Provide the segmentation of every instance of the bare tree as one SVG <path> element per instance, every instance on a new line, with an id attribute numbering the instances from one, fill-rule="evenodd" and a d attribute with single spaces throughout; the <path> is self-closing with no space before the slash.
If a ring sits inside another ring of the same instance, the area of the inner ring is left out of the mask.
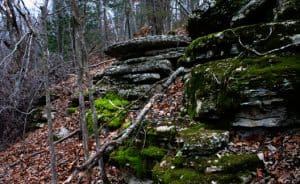
<path id="1" fill-rule="evenodd" d="M 84 100 L 84 90 L 83 86 L 84 84 L 84 80 L 85 66 L 87 62 L 87 53 L 85 45 L 84 34 L 84 16 L 80 14 L 80 11 L 78 6 L 75 0 L 71 0 L 70 3 L 71 3 L 71 7 L 74 20 L 75 45 L 75 55 L 76 61 L 78 68 L 78 76 L 77 82 L 79 90 L 79 98 L 80 120 L 80 127 L 83 139 L 83 144 L 85 160 L 89 158 L 88 139 L 88 135 L 86 121 L 86 116 L 85 114 L 86 110 Z"/>
<path id="2" fill-rule="evenodd" d="M 51 109 L 50 89 L 49 76 L 49 52 L 48 48 L 47 27 L 47 12 L 48 0 L 45 0 L 43 6 L 40 7 L 41 13 L 41 30 L 39 34 L 41 38 L 40 43 L 41 43 L 42 53 L 42 59 L 44 67 L 44 83 L 45 87 L 46 105 L 46 110 L 48 126 L 48 141 L 50 152 L 51 167 L 52 177 L 52 183 L 55 184 L 57 183 L 56 161 L 55 156 L 55 151 L 53 141 L 53 137 Z"/>

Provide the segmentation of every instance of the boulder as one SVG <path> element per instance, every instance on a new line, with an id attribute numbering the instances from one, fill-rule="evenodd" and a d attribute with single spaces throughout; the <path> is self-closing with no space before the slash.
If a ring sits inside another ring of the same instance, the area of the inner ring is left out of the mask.
<path id="1" fill-rule="evenodd" d="M 283 22 L 277 22 L 262 24 L 253 25 L 240 27 L 232 29 L 228 29 L 224 31 L 207 35 L 207 36 L 200 37 L 193 41 L 187 48 L 183 57 L 179 61 L 181 65 L 188 66 L 193 66 L 199 63 L 203 63 L 207 61 L 225 58 L 233 57 L 238 55 L 242 52 L 249 55 L 263 55 L 273 50 L 278 52 L 277 48 L 285 47 L 287 48 L 278 51 L 285 51 L 289 49 L 292 49 L 300 45 L 300 21 L 285 21 Z M 290 45 L 287 47 L 285 46 Z"/>
<path id="2" fill-rule="evenodd" d="M 114 65 L 108 68 L 104 71 L 104 75 L 107 76 L 113 76 L 117 77 L 118 76 L 131 74 L 144 73 L 158 73 L 164 76 L 166 76 L 172 71 L 172 67 L 171 63 L 167 60 L 154 60 L 151 62 L 146 61 L 144 62 L 138 63 L 122 64 L 118 65 Z"/>
<path id="3" fill-rule="evenodd" d="M 210 155 L 216 152 L 221 149 L 228 144 L 229 140 L 229 133 L 228 131 L 216 130 L 211 130 L 205 129 L 202 127 L 198 125 L 198 127 L 196 124 L 196 126 L 183 130 L 179 132 L 179 138 L 178 142 L 183 143 L 182 152 L 185 155 Z"/>
<path id="4" fill-rule="evenodd" d="M 225 122 L 229 122 L 235 126 L 253 127 L 258 126 L 266 127 L 283 126 L 299 123 L 299 115 L 297 108 L 300 103 L 295 94 L 299 94 L 300 84 L 300 54 L 293 55 L 267 55 L 263 57 L 241 58 L 219 60 L 200 65 L 194 68 L 190 78 L 187 83 L 188 110 L 190 115 L 195 118 L 202 120 L 209 120 L 212 122 L 224 124 Z"/>
<path id="5" fill-rule="evenodd" d="M 273 9 L 276 5 L 276 1 L 270 0 L 250 0 L 248 3 L 243 6 L 235 13 L 231 19 L 231 21 L 230 25 L 234 27 L 241 25 L 258 24 L 256 23 L 267 22 L 272 21 L 274 18 L 273 13 Z"/>
<path id="6" fill-rule="evenodd" d="M 298 0 L 279 0 L 278 3 L 278 5 L 275 12 L 275 20 L 281 21 L 284 20 L 290 19 L 299 20 L 300 18 L 300 1 Z"/>
<path id="7" fill-rule="evenodd" d="M 263 167 L 263 164 L 261 160 L 259 160 L 258 156 L 254 154 L 244 154 L 238 155 L 230 154 L 225 156 L 219 157 L 215 156 L 211 156 L 207 158 L 201 157 L 184 157 L 176 155 L 166 155 L 161 162 L 156 164 L 153 169 L 153 173 L 152 175 L 155 183 L 168 184 L 187 184 L 210 183 L 249 183 L 252 178 L 251 172 L 255 171 L 258 168 Z"/>
<path id="8" fill-rule="evenodd" d="M 194 10 L 188 20 L 187 30 L 192 39 L 212 33 L 239 26 L 277 21 L 296 20 L 300 20 L 300 2 L 296 0 L 280 0 L 276 1 L 272 0 L 242 0 L 238 1 L 232 0 L 218 0 L 216 1 L 209 1 L 203 4 L 199 7 Z"/>
<path id="9" fill-rule="evenodd" d="M 178 36 L 180 35 L 175 36 L 169 35 L 159 35 L 155 36 L 150 36 L 138 38 L 135 38 L 124 42 L 120 42 L 112 45 L 106 48 L 104 52 L 108 55 L 112 57 L 118 58 L 120 60 L 145 56 L 145 53 L 148 53 L 148 56 L 150 51 L 154 51 L 156 50 L 172 48 L 181 47 L 187 46 L 189 42 L 189 38 L 184 36 Z"/>
<path id="10" fill-rule="evenodd" d="M 200 7 L 193 11 L 188 20 L 187 29 L 189 36 L 193 39 L 211 33 L 220 31 L 230 27 L 230 25 L 231 19 L 235 12 L 237 12 L 241 6 L 246 4 L 248 0 L 237 1 L 229 0 L 219 0 L 217 1 L 212 1 L 211 0 L 209 4 L 204 4 Z"/>

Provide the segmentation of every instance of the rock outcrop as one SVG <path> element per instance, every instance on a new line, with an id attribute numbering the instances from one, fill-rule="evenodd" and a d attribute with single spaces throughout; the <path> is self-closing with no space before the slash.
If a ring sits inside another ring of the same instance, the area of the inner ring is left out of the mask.
<path id="1" fill-rule="evenodd" d="M 146 55 L 150 56 L 153 51 L 156 56 L 155 51 L 156 51 L 168 53 L 168 49 L 172 48 L 183 47 L 187 45 L 189 41 L 189 38 L 184 36 L 159 35 L 156 36 L 151 36 L 136 38 L 124 42 L 120 42 L 112 45 L 106 48 L 107 49 L 103 52 L 108 55 L 119 59 L 122 60 L 130 58 L 134 58 L 141 57 Z"/>
<path id="2" fill-rule="evenodd" d="M 259 24 L 239 27 L 231 29 L 227 29 L 223 31 L 217 33 L 213 33 L 205 36 L 200 37 L 194 40 L 187 48 L 184 56 L 180 60 L 180 64 L 187 66 L 193 66 L 197 64 L 202 63 L 213 60 L 232 57 L 240 55 L 242 53 L 249 55 L 264 55 L 267 53 L 272 53 L 272 51 L 276 51 L 281 48 L 281 51 L 290 50 L 300 45 L 300 21 L 285 21 L 283 22 L 276 22 Z"/>
<path id="3" fill-rule="evenodd" d="M 299 1 L 295 0 L 280 0 L 276 1 L 272 0 L 242 0 L 238 1 L 232 0 L 218 0 L 214 1 L 210 1 L 210 3 L 205 3 L 201 6 L 196 9 L 189 18 L 187 28 L 190 36 L 194 39 L 200 36 L 206 35 L 210 33 L 217 32 L 230 28 L 246 25 L 268 22 L 276 21 L 295 20 L 299 20 L 300 16 L 299 6 Z"/>
<path id="4" fill-rule="evenodd" d="M 272 127 L 298 123 L 296 116 L 299 103 L 295 95 L 299 93 L 300 81 L 299 77 L 300 73 L 300 58 L 299 54 L 283 55 L 276 55 L 274 54 L 261 57 L 256 57 L 241 59 L 229 59 L 219 60 L 200 65 L 194 68 L 190 79 L 187 85 L 188 105 L 190 115 L 195 118 L 208 120 L 217 122 L 220 121 L 224 123 L 226 118 L 232 125 L 237 126 L 252 127 L 261 126 Z"/>
<path id="5" fill-rule="evenodd" d="M 262 166 L 262 161 L 260 161 L 256 154 L 244 154 L 238 155 L 232 154 L 215 156 L 215 153 L 227 145 L 229 141 L 229 131 L 213 130 L 209 130 L 204 128 L 198 124 L 186 129 L 179 131 L 178 136 L 179 141 L 183 145 L 178 147 L 176 153 L 170 152 L 158 163 L 153 167 L 153 178 L 155 182 L 164 184 L 175 183 L 185 184 L 190 183 L 240 183 L 247 182 L 252 179 L 251 172 L 257 168 Z"/>
<path id="6" fill-rule="evenodd" d="M 110 46 L 106 49 L 105 53 L 113 57 L 117 57 L 119 60 L 101 73 L 96 74 L 94 78 L 95 81 L 99 81 L 97 84 L 98 88 L 104 88 L 113 90 L 123 96 L 125 96 L 131 99 L 135 99 L 139 97 L 147 97 L 146 92 L 154 91 L 160 86 L 153 86 L 153 84 L 168 76 L 176 66 L 178 58 L 182 56 L 184 51 L 185 46 L 189 43 L 189 37 L 179 36 L 161 35 L 159 36 L 152 36 L 137 38 Z"/>
<path id="7" fill-rule="evenodd" d="M 193 40 L 183 52 L 183 48 L 188 44 L 188 39 L 184 37 L 174 37 L 158 36 L 133 40 L 108 47 L 106 53 L 120 60 L 96 77 L 99 87 L 109 86 L 110 89 L 115 88 L 118 93 L 130 98 L 145 97 L 145 92 L 161 86 L 153 84 L 166 77 L 180 65 L 191 68 L 191 72 L 185 76 L 186 81 L 186 102 L 188 115 L 166 123 L 162 120 L 158 123 L 149 122 L 144 124 L 144 131 L 137 134 L 130 146 L 118 148 L 112 155 L 112 161 L 117 165 L 131 171 L 138 176 L 143 177 L 152 175 L 154 182 L 159 183 L 189 184 L 194 183 L 248 183 L 253 182 L 253 172 L 257 171 L 264 167 L 263 158 L 255 153 L 239 151 L 239 154 L 230 149 L 231 134 L 228 130 L 252 132 L 258 129 L 262 131 L 271 127 L 300 126 L 299 109 L 300 102 L 297 97 L 300 91 L 300 41 L 299 2 L 294 0 L 239 0 L 217 0 L 210 1 L 195 11 L 188 21 L 188 30 Z"/>
<path id="8" fill-rule="evenodd" d="M 199 36 L 187 48 L 183 57 L 179 59 L 179 64 L 184 66 L 193 67 L 190 78 L 187 83 L 188 110 L 190 115 L 197 120 L 206 121 L 216 125 L 224 126 L 253 127 L 277 127 L 289 125 L 298 125 L 300 121 L 297 108 L 300 100 L 295 100 L 295 94 L 299 94 L 299 73 L 300 25 L 298 12 L 300 5 L 298 1 L 290 0 L 281 0 L 277 1 L 265 0 L 259 1 L 255 0 L 233 1 L 229 7 L 224 6 L 231 0 L 219 0 L 205 8 L 194 12 L 189 21 L 188 27 L 192 38 Z M 216 25 L 199 30 L 201 25 L 206 25 L 206 21 L 211 21 L 211 25 Z M 225 18 L 223 19 L 216 18 L 221 15 Z"/>

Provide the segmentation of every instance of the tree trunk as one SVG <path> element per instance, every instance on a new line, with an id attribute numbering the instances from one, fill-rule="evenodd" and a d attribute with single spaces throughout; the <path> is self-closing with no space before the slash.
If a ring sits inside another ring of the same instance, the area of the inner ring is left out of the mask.
<path id="1" fill-rule="evenodd" d="M 44 69 L 44 82 L 46 97 L 46 111 L 48 126 L 48 142 L 49 146 L 51 167 L 52 177 L 52 183 L 55 184 L 57 183 L 56 161 L 55 156 L 55 151 L 53 141 L 52 119 L 51 114 L 51 103 L 50 94 L 49 73 L 49 65 L 48 61 L 49 57 L 48 45 L 47 28 L 47 10 L 48 0 L 45 0 L 44 5 L 40 7 L 41 13 L 41 30 L 40 34 L 39 34 L 41 38 L 40 42 L 42 47 L 42 58 Z"/>
<path id="2" fill-rule="evenodd" d="M 85 45 L 84 36 L 83 31 L 84 33 L 83 16 L 82 18 L 79 12 L 79 9 L 75 0 L 71 0 L 71 5 L 72 13 L 74 18 L 74 22 L 75 42 L 75 55 L 76 61 L 78 68 L 78 77 L 77 81 L 79 90 L 79 98 L 80 120 L 80 127 L 82 135 L 83 141 L 84 156 L 86 160 L 89 158 L 88 139 L 88 135 L 86 121 L 86 110 L 84 100 L 84 91 L 83 87 L 84 83 L 83 81 L 84 73 L 84 68 L 85 64 L 87 61 L 87 53 Z"/>
<path id="3" fill-rule="evenodd" d="M 63 36 L 64 30 L 63 19 L 62 4 L 61 0 L 55 0 L 55 9 L 53 10 L 57 11 L 57 19 L 56 21 L 57 25 L 57 29 L 56 33 L 57 37 L 57 50 L 60 55 L 63 55 Z"/>
<path id="4" fill-rule="evenodd" d="M 126 24 L 128 36 L 129 40 L 130 39 L 132 34 L 131 33 L 130 19 L 131 9 L 130 0 L 125 0 L 125 12 L 126 20 Z"/>
<path id="5" fill-rule="evenodd" d="M 109 39 L 108 34 L 108 22 L 107 17 L 106 4 L 106 0 L 103 0 L 103 11 L 104 25 L 105 42 L 106 46 L 108 46 Z"/>

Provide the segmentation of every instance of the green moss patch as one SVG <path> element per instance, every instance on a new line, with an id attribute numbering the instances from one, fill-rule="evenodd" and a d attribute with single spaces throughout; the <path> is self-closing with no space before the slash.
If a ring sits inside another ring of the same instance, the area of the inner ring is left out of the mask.
<path id="1" fill-rule="evenodd" d="M 76 112 L 77 111 L 77 107 L 70 107 L 66 109 L 68 114 L 72 114 Z"/>
<path id="2" fill-rule="evenodd" d="M 137 176 L 141 177 L 145 172 L 146 168 L 144 164 L 141 156 L 139 151 L 136 149 L 131 147 L 127 148 L 123 147 L 120 147 L 117 151 L 112 153 L 110 158 L 120 166 L 123 167 L 127 167 L 132 169 Z"/>
<path id="3" fill-rule="evenodd" d="M 127 111 L 125 107 L 130 103 L 126 100 L 117 95 L 113 94 L 106 94 L 104 97 L 96 99 L 94 102 L 97 114 L 98 122 L 103 123 L 108 123 L 105 125 L 111 128 L 119 128 L 124 121 Z M 89 108 L 86 115 L 88 131 L 91 133 L 93 132 L 93 123 L 92 112 Z"/>
<path id="4" fill-rule="evenodd" d="M 142 149 L 141 154 L 144 158 L 151 158 L 160 159 L 165 155 L 165 151 L 161 148 L 154 146 L 149 146 L 149 147 Z"/>
<path id="5" fill-rule="evenodd" d="M 152 168 L 156 162 L 160 161 L 161 158 L 165 155 L 165 151 L 161 148 L 154 146 L 149 146 L 145 148 L 141 149 L 138 148 L 138 146 L 130 146 L 126 147 L 125 146 L 121 147 L 116 151 L 112 153 L 110 159 L 111 157 L 112 162 L 117 163 L 118 166 L 124 168 L 130 168 L 136 176 L 141 177 L 148 175 L 151 171 Z"/>
<path id="6" fill-rule="evenodd" d="M 208 158 L 202 157 L 197 158 L 176 156 L 175 157 L 170 155 L 164 157 L 161 163 L 155 165 L 153 169 L 153 176 L 154 180 L 160 183 L 178 183 L 182 184 L 195 183 L 210 183 L 214 181 L 218 183 L 242 183 L 242 178 L 246 176 L 251 176 L 251 172 L 263 166 L 263 164 L 258 158 L 255 154 L 245 154 L 243 155 L 229 155 L 219 158 L 215 156 L 212 156 Z"/>

